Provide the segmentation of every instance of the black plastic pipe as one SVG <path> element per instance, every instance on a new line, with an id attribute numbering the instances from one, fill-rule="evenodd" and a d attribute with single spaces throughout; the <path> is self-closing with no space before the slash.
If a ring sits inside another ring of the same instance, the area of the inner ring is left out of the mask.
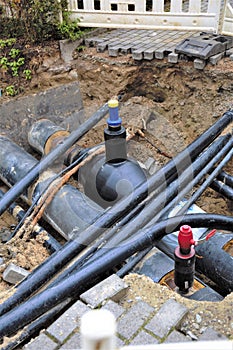
<path id="1" fill-rule="evenodd" d="M 16 348 L 21 344 L 29 339 L 33 338 L 35 335 L 52 323 L 55 317 L 64 310 L 71 301 L 71 298 L 67 298 L 66 300 L 59 304 L 54 307 L 37 319 L 30 324 L 20 333 L 18 337 L 15 337 L 11 340 L 10 338 L 8 343 L 1 348 L 1 350 L 12 350 Z M 47 349 L 42 349 L 45 350 Z"/>
<path id="2" fill-rule="evenodd" d="M 215 179 L 210 185 L 209 187 L 225 197 L 227 199 L 231 201 L 233 200 L 233 188 Z"/>
<path id="3" fill-rule="evenodd" d="M 74 227 L 81 228 L 83 229 L 91 224 L 104 210 L 77 189 L 69 184 L 64 184 L 55 194 L 52 200 L 46 208 L 44 213 L 44 217 L 54 229 L 64 236 L 67 239 L 69 239 L 69 234 Z M 37 164 L 37 160 L 6 137 L 0 135 L 0 178 L 9 186 L 13 185 L 22 179 L 33 166 Z M 57 175 L 50 170 L 40 176 L 36 184 L 31 189 L 24 192 L 23 198 L 28 202 L 34 202 L 34 199 L 39 199 L 44 191 L 53 180 L 57 179 Z"/>
<path id="4" fill-rule="evenodd" d="M 178 215 L 184 214 L 189 208 L 201 195 L 204 191 L 209 185 L 216 176 L 232 157 L 233 138 L 232 137 L 224 147 L 220 147 L 220 149 L 216 149 L 216 154 L 211 160 L 201 171 L 196 174 L 196 177 L 187 184 L 184 188 L 180 190 L 176 197 L 169 201 L 167 206 L 165 206 L 158 216 L 155 217 L 151 223 L 155 223 L 160 217 L 164 217 L 164 215 L 168 213 L 172 208 L 174 208 L 177 203 L 186 196 L 188 192 L 192 190 L 194 186 L 196 186 L 211 170 L 217 162 L 219 162 L 224 155 L 225 157 L 212 173 L 211 172 L 210 176 L 201 186 L 181 209 Z M 226 155 L 227 151 L 229 153 Z"/>
<path id="5" fill-rule="evenodd" d="M 34 227 L 32 234 L 32 235 L 47 234 L 45 235 L 49 238 L 48 239 L 44 241 L 44 246 L 48 249 L 50 253 L 54 253 L 54 252 L 59 250 L 62 246 L 59 242 L 42 227 L 38 224 Z M 18 205 L 16 203 L 12 203 L 9 207 L 8 209 L 9 213 L 13 215 L 17 220 L 21 220 L 25 215 L 25 211 Z M 0 198 L 2 198 L 4 194 L 4 193 L 1 189 L 0 191 Z"/>
<path id="6" fill-rule="evenodd" d="M 181 215 L 185 213 L 189 209 L 192 204 L 196 202 L 196 201 L 201 195 L 209 186 L 212 182 L 213 180 L 227 163 L 229 162 L 233 155 L 233 148 L 231 148 L 231 150 L 229 152 L 216 167 L 214 170 L 200 186 L 195 192 L 189 200 L 185 204 L 180 210 L 177 215 Z M 232 144 L 233 146 L 233 141 Z"/>
<path id="7" fill-rule="evenodd" d="M 218 175 L 217 179 L 218 179 L 224 183 L 225 184 L 233 188 L 233 176 L 229 174 L 224 171 L 223 171 Z"/>
<path id="8" fill-rule="evenodd" d="M 65 244 L 61 250 L 50 257 L 42 264 L 19 285 L 14 295 L 7 300 L 4 304 L 0 305 L 0 315 L 8 311 L 14 306 L 21 302 L 32 294 L 51 278 L 89 244 L 95 240 L 99 235 L 114 224 L 119 219 L 124 217 L 135 206 L 142 201 L 147 191 L 151 191 L 163 183 L 167 179 L 179 170 L 184 169 L 194 159 L 224 130 L 226 126 L 232 122 L 233 118 L 233 111 L 228 111 L 208 129 L 179 154 L 170 161 L 143 184 L 136 188 L 133 203 L 130 196 L 123 198 L 112 207 L 104 212 L 95 222 L 82 232 L 79 230 L 73 230 L 73 235 L 78 237 L 78 240 L 73 240 Z"/>
<path id="9" fill-rule="evenodd" d="M 110 249 L 104 256 L 97 259 L 94 263 L 83 268 L 54 287 L 47 289 L 32 297 L 27 301 L 0 317 L 0 340 L 5 336 L 9 336 L 16 332 L 67 298 L 77 296 L 83 291 L 88 289 L 96 283 L 105 273 L 124 261 L 132 255 L 139 251 L 151 246 L 170 232 L 170 228 L 177 231 L 181 225 L 187 224 L 193 227 L 205 227 L 214 228 L 222 230 L 231 230 L 233 226 L 233 218 L 221 215 L 205 214 L 192 214 L 187 216 L 171 218 L 161 222 L 145 230 L 140 230 L 135 237 L 123 246 Z"/>
<path id="10" fill-rule="evenodd" d="M 66 138 L 63 143 L 58 145 L 58 147 L 54 149 L 32 168 L 25 177 L 17 182 L 4 196 L 0 201 L 0 215 L 7 209 L 9 205 L 13 203 L 37 178 L 44 170 L 63 154 L 75 143 L 87 132 L 103 118 L 108 112 L 108 104 L 106 103 L 93 115 Z"/>
<path id="11" fill-rule="evenodd" d="M 146 225 L 148 226 L 156 223 L 161 216 L 177 204 L 177 198 L 182 199 L 207 173 L 233 146 L 233 138 L 229 139 L 230 135 L 228 134 L 220 138 L 210 145 L 208 149 L 204 152 L 188 167 L 184 171 L 179 177 L 175 180 L 163 191 L 156 196 L 138 215 L 122 228 L 120 232 L 111 239 L 107 243 L 104 247 L 105 249 L 119 244 L 126 239 L 134 234 L 134 232 Z M 100 249 L 88 262 L 88 264 L 98 256 L 103 254 Z"/>

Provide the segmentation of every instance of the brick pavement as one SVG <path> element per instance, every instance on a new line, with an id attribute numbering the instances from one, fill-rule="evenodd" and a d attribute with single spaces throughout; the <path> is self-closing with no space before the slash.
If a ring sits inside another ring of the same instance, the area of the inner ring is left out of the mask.
<path id="1" fill-rule="evenodd" d="M 118 348 L 128 344 L 133 345 L 154 344 L 178 342 L 187 342 L 192 341 L 190 337 L 186 336 L 181 332 L 180 327 L 181 321 L 183 321 L 189 312 L 186 306 L 172 299 L 167 300 L 157 312 L 150 304 L 140 300 L 127 309 L 119 304 L 120 300 L 125 294 L 127 290 L 127 286 L 124 281 L 116 275 L 112 275 L 89 290 L 80 296 L 80 300 L 76 302 L 50 326 L 45 330 L 41 332 L 39 336 L 24 347 L 23 350 L 45 350 L 69 350 L 80 349 L 81 336 L 79 331 L 81 317 L 88 311 L 95 308 L 102 308 L 111 311 L 114 315 L 117 321 L 117 332 L 116 336 Z M 218 333 L 213 328 L 207 328 L 205 332 L 201 335 L 200 340 L 223 340 L 227 338 Z"/>

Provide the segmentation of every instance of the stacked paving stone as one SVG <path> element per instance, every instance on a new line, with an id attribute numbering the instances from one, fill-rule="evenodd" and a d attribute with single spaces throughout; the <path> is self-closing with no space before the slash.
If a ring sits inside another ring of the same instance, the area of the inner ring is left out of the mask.
<path id="1" fill-rule="evenodd" d="M 117 321 L 117 346 L 121 347 L 125 345 L 140 345 L 191 341 L 191 339 L 180 332 L 180 325 L 188 313 L 188 308 L 172 299 L 167 300 L 162 306 L 158 312 L 150 305 L 144 301 L 140 300 L 129 308 L 125 309 L 119 303 L 122 298 L 126 295 L 128 287 L 126 283 L 116 275 L 112 275 L 81 295 L 79 300 L 72 306 L 50 326 L 35 339 L 25 346 L 24 350 L 46 349 L 47 350 L 63 350 L 80 349 L 81 345 L 80 326 L 81 317 L 87 312 L 92 309 L 101 308 L 111 311 L 114 315 Z M 226 338 L 208 327 L 198 340 L 226 340 Z"/>
<path id="2" fill-rule="evenodd" d="M 175 52 L 176 47 L 184 40 L 190 38 L 200 38 L 200 32 L 184 31 L 158 30 L 146 30 L 138 29 L 140 30 L 126 29 L 117 29 L 93 37 L 89 37 L 84 40 L 87 47 L 96 47 L 97 52 L 100 53 L 107 50 L 110 57 L 115 57 L 122 55 L 131 54 L 133 59 L 137 61 L 146 60 L 150 61 L 154 59 L 160 60 L 167 58 L 168 63 L 177 63 L 183 59 L 188 60 L 185 56 Z M 207 59 L 202 59 L 193 57 L 194 68 L 201 70 L 209 63 L 212 65 L 216 65 L 223 57 L 230 56 L 231 61 L 233 59 L 232 48 L 212 56 Z"/>
<path id="3" fill-rule="evenodd" d="M 168 61 L 174 63 L 178 63 L 178 55 L 174 53 L 176 45 L 184 39 L 196 33 L 192 32 L 182 31 L 152 30 L 130 30 L 119 29 L 94 37 L 87 38 L 84 43 L 88 46 L 95 46 L 97 51 L 100 52 L 108 51 L 109 56 L 116 57 L 120 54 L 126 54 L 131 53 L 134 60 L 151 60 L 155 58 L 158 59 L 162 59 L 168 54 Z"/>

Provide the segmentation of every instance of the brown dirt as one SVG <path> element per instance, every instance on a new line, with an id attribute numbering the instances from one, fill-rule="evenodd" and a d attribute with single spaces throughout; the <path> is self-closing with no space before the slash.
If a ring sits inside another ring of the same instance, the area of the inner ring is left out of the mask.
<path id="1" fill-rule="evenodd" d="M 144 163 L 148 157 L 154 157 L 158 166 L 165 163 L 169 160 L 169 156 L 173 156 L 199 135 L 227 110 L 232 107 L 233 79 L 233 62 L 226 58 L 222 59 L 217 66 L 207 65 L 204 71 L 194 70 L 192 62 L 181 62 L 175 65 L 169 64 L 165 60 L 148 62 L 144 61 L 137 63 L 133 61 L 129 55 L 110 59 L 106 53 L 96 54 L 95 48 L 88 48 L 76 56 L 72 64 L 67 65 L 61 61 L 57 47 L 52 48 L 46 47 L 40 52 L 39 59 L 35 56 L 31 57 L 31 64 L 34 74 L 30 86 L 25 88 L 24 94 L 40 91 L 44 89 L 78 79 L 79 81 L 87 118 L 106 101 L 116 95 L 122 94 L 121 113 L 125 126 L 134 131 L 138 129 L 143 130 L 145 137 L 139 136 L 129 144 L 129 153 Z M 194 320 L 195 313 L 199 313 L 203 319 L 203 327 L 209 325 L 228 336 L 232 335 L 232 309 L 233 303 L 231 294 L 222 303 L 202 303 L 183 301 L 189 305 L 191 312 L 187 327 L 197 334 L 201 331 L 192 327 Z M 145 284 L 145 278 L 132 276 L 126 278 L 131 287 L 128 298 L 133 299 L 137 295 L 157 307 L 168 297 L 179 299 L 178 295 L 148 281 Z M 16 263 L 30 270 L 43 261 L 48 255 L 42 244 L 33 239 L 27 241 L 21 240 L 20 244 L 10 248 Z M 232 205 L 219 195 L 211 190 L 207 190 L 205 194 L 198 203 L 205 211 L 214 213 L 232 215 Z M 79 143 L 85 146 L 91 146 L 103 140 L 103 122 L 88 133 Z M 0 219 L 0 228 L 9 228 L 14 221 L 5 213 Z M 9 287 L 6 283 L 0 282 L 0 291 Z M 233 164 L 231 161 L 226 169 L 231 173 Z"/>

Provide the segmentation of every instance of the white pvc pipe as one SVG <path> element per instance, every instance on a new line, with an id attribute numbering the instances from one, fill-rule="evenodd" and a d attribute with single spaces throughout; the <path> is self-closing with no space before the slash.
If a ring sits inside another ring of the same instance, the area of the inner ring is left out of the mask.
<path id="1" fill-rule="evenodd" d="M 80 329 L 82 338 L 81 339 L 82 350 L 116 350 L 115 332 L 116 334 L 116 323 L 115 318 L 113 314 L 107 310 L 93 310 L 88 312 L 84 314 L 81 320 L 81 325 Z"/>

